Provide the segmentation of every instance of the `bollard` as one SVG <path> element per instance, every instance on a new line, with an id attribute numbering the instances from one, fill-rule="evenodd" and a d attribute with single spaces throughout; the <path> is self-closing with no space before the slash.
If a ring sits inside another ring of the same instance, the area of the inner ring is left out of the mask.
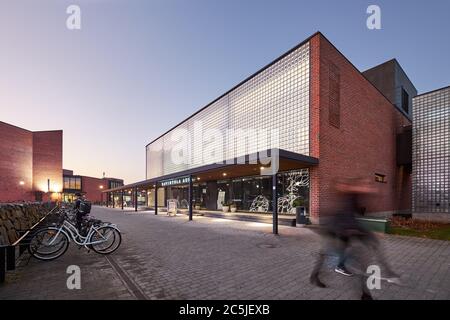
<path id="1" fill-rule="evenodd" d="M 5 247 L 0 247 L 0 283 L 4 283 L 5 281 L 5 274 L 6 272 L 5 267 L 6 249 Z"/>
<path id="2" fill-rule="evenodd" d="M 15 247 L 13 246 L 8 246 L 6 249 L 6 270 L 15 270 Z"/>

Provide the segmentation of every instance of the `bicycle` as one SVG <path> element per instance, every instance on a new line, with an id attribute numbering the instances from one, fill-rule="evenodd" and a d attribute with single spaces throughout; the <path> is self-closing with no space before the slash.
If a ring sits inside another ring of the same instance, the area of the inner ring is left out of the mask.
<path id="1" fill-rule="evenodd" d="M 36 231 L 30 240 L 28 248 L 29 253 L 37 259 L 47 261 L 53 260 L 61 256 L 67 251 L 70 241 L 74 242 L 81 247 L 85 247 L 89 251 L 90 249 L 99 254 L 108 254 L 112 253 L 118 249 L 121 243 L 121 234 L 116 225 L 93 219 L 86 219 L 84 223 L 87 230 L 86 235 L 82 235 L 75 225 L 69 221 L 67 212 L 64 212 L 63 221 L 59 226 L 49 226 Z"/>

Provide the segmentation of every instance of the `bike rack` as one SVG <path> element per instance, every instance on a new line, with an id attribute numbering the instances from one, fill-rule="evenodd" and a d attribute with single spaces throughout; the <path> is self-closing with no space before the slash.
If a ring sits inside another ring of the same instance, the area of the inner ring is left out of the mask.
<path id="1" fill-rule="evenodd" d="M 58 206 L 55 206 L 47 213 L 36 223 L 32 227 L 27 230 L 18 230 L 17 233 L 23 233 L 18 240 L 17 240 L 12 244 L 5 246 L 0 246 L 0 283 L 4 283 L 6 276 L 6 271 L 15 270 L 16 264 L 16 247 L 19 246 L 19 256 L 23 254 L 29 244 L 25 240 L 29 238 L 31 231 L 32 231 L 47 218 L 47 216 L 53 212 Z"/>

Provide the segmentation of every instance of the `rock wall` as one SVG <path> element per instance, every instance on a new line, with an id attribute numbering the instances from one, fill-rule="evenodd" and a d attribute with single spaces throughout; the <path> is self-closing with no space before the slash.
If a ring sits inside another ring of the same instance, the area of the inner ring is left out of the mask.
<path id="1" fill-rule="evenodd" d="M 44 217 L 51 207 L 51 204 L 33 203 L 8 203 L 4 204 L 0 204 L 0 246 L 12 244 L 20 238 L 22 232 L 27 231 L 43 217 Z"/>

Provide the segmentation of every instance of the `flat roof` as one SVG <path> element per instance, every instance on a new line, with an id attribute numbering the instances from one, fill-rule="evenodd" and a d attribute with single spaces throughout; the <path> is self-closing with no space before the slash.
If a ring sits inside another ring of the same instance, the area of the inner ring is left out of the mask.
<path id="1" fill-rule="evenodd" d="M 256 160 L 266 159 L 272 155 L 271 149 L 247 155 L 226 160 L 220 163 L 210 164 L 173 173 L 158 177 L 153 178 L 111 189 L 103 190 L 103 193 L 123 190 L 156 183 L 165 180 L 192 175 L 196 175 L 215 170 L 240 165 L 250 165 L 252 160 Z M 276 149 L 279 155 L 279 159 L 283 159 L 291 161 L 296 161 L 300 164 L 311 165 L 317 165 L 320 161 L 316 158 L 281 149 Z M 245 162 L 243 163 L 239 162 L 245 157 Z M 267 156 L 260 157 L 260 154 L 267 154 Z M 258 164 L 260 167 L 261 163 Z"/>
<path id="2" fill-rule="evenodd" d="M 425 95 L 437 92 L 438 91 L 445 90 L 450 88 L 450 84 L 449 86 L 447 86 L 440 88 L 436 89 L 426 92 L 419 94 L 415 97 L 414 98 L 424 95 Z"/>

